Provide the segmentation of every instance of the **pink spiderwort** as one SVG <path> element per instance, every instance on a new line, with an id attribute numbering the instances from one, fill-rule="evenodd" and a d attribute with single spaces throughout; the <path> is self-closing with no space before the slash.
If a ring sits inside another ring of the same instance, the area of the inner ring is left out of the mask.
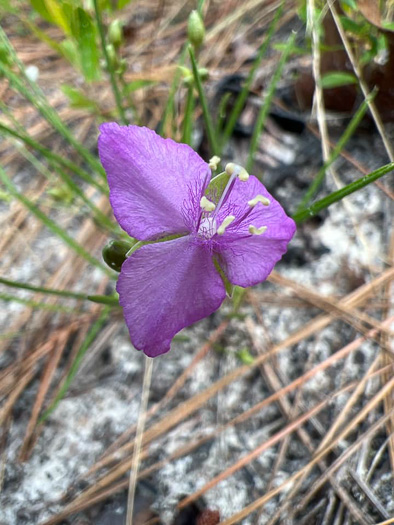
<path id="1" fill-rule="evenodd" d="M 209 315 L 219 308 L 226 296 L 225 285 L 215 265 L 214 259 L 231 283 L 243 287 L 249 287 L 265 280 L 287 249 L 287 245 L 295 233 L 295 224 L 257 178 L 248 175 L 244 169 L 233 164 L 227 166 L 226 170 L 230 177 L 222 195 L 216 198 L 206 193 L 211 177 L 210 167 L 187 145 L 161 138 L 152 130 L 136 126 L 120 126 L 115 123 L 107 123 L 100 126 L 99 149 L 100 159 L 106 171 L 110 190 L 110 201 L 116 218 L 122 228 L 131 236 L 141 241 L 155 241 L 170 236 L 177 236 L 171 239 L 144 245 L 130 255 L 123 263 L 117 285 L 117 289 L 132 343 L 151 358 L 169 351 L 172 337 L 183 328 Z"/>

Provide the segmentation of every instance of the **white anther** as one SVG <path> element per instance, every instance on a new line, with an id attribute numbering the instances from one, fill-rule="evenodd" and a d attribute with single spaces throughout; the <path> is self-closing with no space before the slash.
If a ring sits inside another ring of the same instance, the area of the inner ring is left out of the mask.
<path id="1" fill-rule="evenodd" d="M 228 163 L 225 168 L 225 172 L 230 176 L 234 174 L 242 181 L 247 181 L 249 178 L 249 173 L 241 166 L 237 164 L 233 163 Z"/>
<path id="2" fill-rule="evenodd" d="M 231 215 L 229 215 L 223 220 L 222 224 L 218 227 L 217 232 L 218 235 L 223 235 L 227 227 L 235 220 L 235 216 Z"/>
<path id="3" fill-rule="evenodd" d="M 212 170 L 216 170 L 221 160 L 221 158 L 215 155 L 209 160 L 209 166 Z"/>
<path id="4" fill-rule="evenodd" d="M 264 233 L 267 229 L 267 226 L 263 226 L 259 228 L 254 227 L 256 226 L 250 225 L 249 228 L 249 233 L 253 235 L 260 235 Z"/>
<path id="5" fill-rule="evenodd" d="M 205 196 L 203 196 L 200 201 L 200 206 L 203 210 L 207 212 L 211 212 L 215 210 L 216 206 L 213 202 L 209 201 Z"/>
<path id="6" fill-rule="evenodd" d="M 261 195 L 257 195 L 255 198 L 248 201 L 248 205 L 251 207 L 252 207 L 256 206 L 258 202 L 260 202 L 265 206 L 269 206 L 270 202 L 269 199 Z"/>

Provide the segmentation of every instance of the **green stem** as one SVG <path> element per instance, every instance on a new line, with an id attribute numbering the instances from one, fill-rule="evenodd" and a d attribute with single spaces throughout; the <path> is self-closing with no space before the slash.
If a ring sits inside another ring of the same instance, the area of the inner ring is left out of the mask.
<path id="1" fill-rule="evenodd" d="M 44 93 L 36 83 L 30 80 L 25 71 L 24 64 L 21 62 L 7 36 L 0 25 L 0 42 L 4 47 L 4 49 L 8 54 L 9 59 L 17 66 L 20 72 L 20 76 L 14 73 L 4 62 L 0 61 L 0 72 L 4 74 L 11 84 L 38 110 L 48 123 L 60 133 L 101 177 L 105 179 L 106 175 L 104 170 L 97 158 L 88 151 L 74 136 L 69 129 L 60 118 L 57 112 L 49 103 Z M 29 87 L 29 89 L 22 83 L 22 78 Z"/>
<path id="2" fill-rule="evenodd" d="M 314 216 L 320 211 L 341 200 L 345 197 L 359 190 L 388 173 L 394 170 L 394 163 L 390 163 L 364 176 L 344 187 L 334 192 L 305 209 L 296 212 L 293 216 L 296 223 L 300 223 Z"/>
<path id="3" fill-rule="evenodd" d="M 373 99 L 376 93 L 375 91 L 362 103 L 332 151 L 330 156 L 320 169 L 306 192 L 299 205 L 296 212 L 297 213 L 304 209 L 316 193 L 322 183 L 327 170 L 338 157 L 348 141 L 355 131 L 368 109 L 368 105 L 371 99 Z"/>
<path id="4" fill-rule="evenodd" d="M 54 153 L 27 135 L 16 131 L 1 123 L 0 124 L 0 132 L 14 137 L 22 141 L 40 153 L 50 162 L 64 167 L 71 170 L 86 182 L 90 184 L 108 196 L 108 189 L 96 181 L 86 172 L 73 162 Z"/>
<path id="5" fill-rule="evenodd" d="M 41 293 L 58 296 L 76 299 L 83 300 L 87 299 L 87 294 L 80 293 L 64 290 L 57 290 L 43 287 L 35 286 L 26 283 L 22 283 L 18 281 L 14 281 L 10 280 L 0 277 L 0 284 L 2 284 L 14 288 L 27 290 L 36 292 L 37 293 Z"/>
<path id="6" fill-rule="evenodd" d="M 193 47 L 189 44 L 188 49 L 191 61 L 194 80 L 199 96 L 200 101 L 202 109 L 204 122 L 206 128 L 207 136 L 211 151 L 211 156 L 218 154 L 220 149 L 218 143 L 210 113 L 208 108 L 208 104 L 206 99 L 198 69 L 194 53 Z"/>
<path id="7" fill-rule="evenodd" d="M 233 108 L 226 124 L 221 141 L 221 152 L 231 136 L 239 116 L 243 109 L 247 98 L 256 72 L 260 65 L 263 58 L 264 57 L 270 43 L 283 9 L 283 2 L 276 11 L 275 16 L 270 25 L 267 36 L 259 50 L 256 58 L 253 63 L 247 78 L 241 91 L 236 100 Z"/>
<path id="8" fill-rule="evenodd" d="M 28 299 L 21 298 L 14 295 L 0 293 L 0 300 L 8 302 L 16 302 L 22 304 L 29 307 L 33 309 L 40 309 L 64 313 L 69 313 L 76 314 L 75 308 L 49 304 L 35 301 Z"/>
<path id="9" fill-rule="evenodd" d="M 86 352 L 101 330 L 111 310 L 109 307 L 104 307 L 100 314 L 99 318 L 95 321 L 81 345 L 69 371 L 60 389 L 52 403 L 45 411 L 39 420 L 38 425 L 45 421 L 50 414 L 55 410 L 61 400 L 67 392 L 78 370 L 82 360 Z"/>
<path id="10" fill-rule="evenodd" d="M 46 226 L 59 237 L 79 255 L 89 262 L 91 264 L 101 269 L 104 273 L 114 279 L 113 273 L 109 271 L 110 270 L 89 253 L 76 241 L 71 237 L 57 224 L 44 213 L 29 199 L 24 194 L 20 193 L 11 181 L 2 167 L 0 167 L 0 179 L 3 183 L 10 194 L 16 198 L 31 212 Z"/>
<path id="11" fill-rule="evenodd" d="M 246 170 L 250 172 L 253 166 L 254 158 L 257 149 L 258 141 L 268 115 L 276 88 L 278 82 L 282 73 L 283 68 L 286 63 L 294 44 L 297 33 L 293 32 L 288 39 L 286 45 L 285 49 L 282 54 L 268 88 L 264 102 L 259 112 L 253 132 L 246 166 Z"/>
<path id="12" fill-rule="evenodd" d="M 116 77 L 112 61 L 111 61 L 107 50 L 104 29 L 101 18 L 101 14 L 99 6 L 98 0 L 94 0 L 94 4 L 95 14 L 97 24 L 100 36 L 102 50 L 105 60 L 108 73 L 109 73 L 111 85 L 117 108 L 122 124 L 127 125 L 128 123 L 124 111 L 121 100 L 120 92 L 116 81 Z"/>
<path id="13" fill-rule="evenodd" d="M 188 90 L 184 115 L 183 125 L 182 142 L 187 144 L 191 146 L 192 134 L 192 130 L 194 103 L 194 99 L 193 97 L 194 85 L 189 85 Z"/>

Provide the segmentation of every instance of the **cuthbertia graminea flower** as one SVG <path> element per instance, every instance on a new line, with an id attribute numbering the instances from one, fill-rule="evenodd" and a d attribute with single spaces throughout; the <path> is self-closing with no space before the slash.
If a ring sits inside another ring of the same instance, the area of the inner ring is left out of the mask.
<path id="1" fill-rule="evenodd" d="M 227 165 L 228 183 L 221 195 L 210 194 L 208 187 L 211 177 L 210 167 L 189 146 L 162 138 L 150 129 L 134 126 L 120 126 L 115 123 L 107 123 L 100 126 L 99 149 L 100 159 L 106 171 L 110 190 L 110 200 L 117 221 L 129 235 L 141 241 L 156 241 L 171 236 L 176 238 L 144 245 L 130 255 L 123 263 L 117 285 L 117 289 L 132 343 L 151 358 L 169 351 L 172 338 L 181 329 L 209 315 L 219 308 L 226 295 L 225 286 L 215 264 L 219 266 L 231 284 L 248 287 L 265 280 L 287 249 L 287 245 L 295 231 L 295 224 L 255 176 L 248 175 L 244 169 L 234 164 Z"/>

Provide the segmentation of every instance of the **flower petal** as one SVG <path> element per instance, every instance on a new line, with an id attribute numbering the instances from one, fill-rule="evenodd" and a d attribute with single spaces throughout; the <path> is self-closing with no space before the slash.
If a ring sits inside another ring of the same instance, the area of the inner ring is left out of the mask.
<path id="1" fill-rule="evenodd" d="M 150 357 L 154 357 L 170 350 L 170 344 L 174 335 L 183 328 L 209 315 L 219 308 L 225 297 L 225 287 L 214 265 L 209 247 L 201 243 L 197 243 L 190 235 L 173 240 L 156 243 L 144 246 L 131 255 L 123 264 L 117 285 L 120 300 L 133 345 Z"/>
<path id="2" fill-rule="evenodd" d="M 245 182 L 237 180 L 226 203 L 218 215 L 218 225 L 226 215 L 235 215 L 236 219 L 227 227 L 225 233 L 221 236 L 216 236 L 216 251 L 219 257 L 219 262 L 230 282 L 243 287 L 249 287 L 265 280 L 271 272 L 273 268 L 287 250 L 287 246 L 294 234 L 296 229 L 294 221 L 288 217 L 282 207 L 269 193 L 256 177 L 252 176 Z M 259 201 L 246 217 L 241 219 L 250 209 L 248 202 L 258 195 L 268 198 L 270 202 L 269 206 L 265 206 Z M 267 230 L 260 235 L 249 235 L 249 225 L 259 228 L 266 225 Z"/>
<path id="3" fill-rule="evenodd" d="M 188 233 L 199 218 L 195 215 L 200 212 L 199 202 L 209 181 L 211 171 L 208 165 L 187 145 L 177 143 L 170 139 L 164 139 L 148 128 L 133 126 L 120 126 L 115 123 L 105 123 L 100 126 L 100 135 L 98 143 L 100 158 L 107 174 L 110 191 L 110 200 L 117 221 L 128 234 L 140 240 L 156 239 L 166 235 Z"/>

